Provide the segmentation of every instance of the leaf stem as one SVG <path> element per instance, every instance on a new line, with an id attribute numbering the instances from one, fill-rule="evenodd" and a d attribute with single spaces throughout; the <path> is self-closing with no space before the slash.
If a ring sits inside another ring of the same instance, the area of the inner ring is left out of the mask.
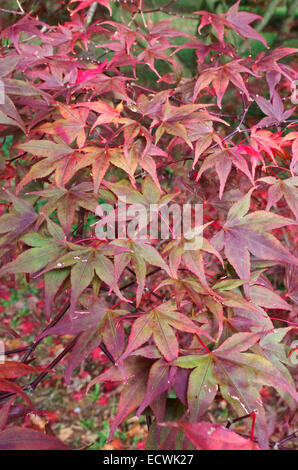
<path id="1" fill-rule="evenodd" d="M 211 352 L 201 339 L 196 332 L 195 335 L 198 340 L 203 347 L 206 351 L 207 353 L 211 353 Z"/>
<path id="2" fill-rule="evenodd" d="M 250 439 L 253 443 L 254 439 L 254 433 L 255 427 L 256 413 L 254 410 L 250 415 L 252 419 L 252 422 L 251 433 Z"/>

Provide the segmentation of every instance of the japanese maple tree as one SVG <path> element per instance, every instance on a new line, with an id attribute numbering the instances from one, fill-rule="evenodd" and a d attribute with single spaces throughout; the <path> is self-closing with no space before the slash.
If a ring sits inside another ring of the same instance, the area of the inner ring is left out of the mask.
<path id="1" fill-rule="evenodd" d="M 264 389 L 281 396 L 288 424 L 294 417 L 298 396 L 295 385 L 296 348 L 291 346 L 297 337 L 298 263 L 297 253 L 298 161 L 298 137 L 294 87 L 298 77 L 293 58 L 298 49 L 286 45 L 271 49 L 256 27 L 263 18 L 242 8 L 239 0 L 221 13 L 194 10 L 185 20 L 196 26 L 193 33 L 176 21 L 180 16 L 171 10 L 173 1 L 155 9 L 145 5 L 146 1 L 73 0 L 60 3 L 64 16 L 50 24 L 25 11 L 1 13 L 8 19 L 0 34 L 0 83 L 3 94 L 0 106 L 0 136 L 4 150 L 0 154 L 0 218 L 1 282 L 25 276 L 28 283 L 44 281 L 44 313 L 36 340 L 17 351 L 4 351 L 0 365 L 0 449 L 64 449 L 68 447 L 52 435 L 21 427 L 20 418 L 34 408 L 34 391 L 62 359 L 66 358 L 65 379 L 69 385 L 78 367 L 99 346 L 109 360 L 103 372 L 89 383 L 88 390 L 96 383 L 115 382 L 120 394 L 118 410 L 111 425 L 109 438 L 129 415 L 146 415 L 149 429 L 147 448 L 170 449 L 269 449 L 273 412 L 267 409 Z M 186 204 L 200 204 L 204 214 L 192 233 L 177 238 L 173 218 L 168 217 L 169 238 L 152 235 L 149 228 L 154 205 L 158 225 L 164 222 L 163 209 L 171 203 L 181 207 Z M 234 421 L 247 418 L 252 427 L 251 436 L 243 436 L 210 420 L 209 411 L 224 399 L 236 417 Z M 129 223 L 134 223 L 133 205 L 140 204 L 148 218 L 142 230 L 147 230 L 147 239 L 124 235 L 119 206 L 125 197 Z M 48 336 L 72 336 L 62 352 L 43 368 L 34 357 L 41 342 Z M 104 237 L 104 226 L 115 223 L 115 236 Z M 16 334 L 7 324 L 0 325 L 1 337 Z M 261 52 L 250 54 L 251 41 L 261 44 Z M 189 250 L 188 244 L 199 233 L 201 244 Z M 154 22 L 154 11 L 163 11 L 167 18 Z M 14 352 L 22 354 L 19 362 L 9 359 Z M 121 9 L 121 16 L 113 16 L 114 8 Z M 106 204 L 113 209 L 104 214 Z M 35 374 L 31 381 L 23 378 Z"/>

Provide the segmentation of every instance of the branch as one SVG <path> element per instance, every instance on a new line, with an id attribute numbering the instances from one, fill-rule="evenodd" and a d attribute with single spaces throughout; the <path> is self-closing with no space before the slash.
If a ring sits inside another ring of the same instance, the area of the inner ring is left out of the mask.
<path id="1" fill-rule="evenodd" d="M 288 32 L 289 32 L 289 28 L 290 24 L 294 21 L 297 9 L 298 9 L 298 0 L 292 0 L 289 2 L 290 4 L 287 9 L 287 15 L 283 22 L 282 26 L 281 27 L 281 31 Z"/>
<path id="2" fill-rule="evenodd" d="M 282 446 L 283 443 L 287 441 L 298 437 L 298 430 L 296 431 L 290 435 L 275 443 L 269 440 L 269 444 L 270 448 L 278 450 L 291 450 L 286 447 Z M 231 425 L 235 423 L 251 417 L 251 414 L 247 414 L 245 415 L 237 418 L 231 421 L 229 419 L 226 428 L 229 429 Z M 241 436 L 247 438 L 251 438 L 251 436 L 236 432 Z M 258 441 L 256 438 L 252 438 L 253 442 L 258 443 Z"/>
<path id="3" fill-rule="evenodd" d="M 30 393 L 34 392 L 34 391 L 40 382 L 50 373 L 50 369 L 51 369 L 56 366 L 73 347 L 78 339 L 79 335 L 78 334 L 75 338 L 70 341 L 64 349 L 51 363 L 46 366 L 47 371 L 40 373 L 39 376 L 26 386 L 22 387 L 23 391 L 27 391 Z M 0 401 L 2 401 L 7 399 L 17 394 L 13 392 L 8 392 L 10 393 L 5 393 L 0 395 Z"/>
<path id="4" fill-rule="evenodd" d="M 99 347 L 101 350 L 112 363 L 114 366 L 116 363 L 116 362 L 114 358 L 110 352 L 108 350 L 103 342 L 102 341 L 99 345 Z"/>
<path id="5" fill-rule="evenodd" d="M 64 357 L 68 352 L 70 352 L 73 347 L 76 343 L 80 335 L 81 334 L 79 334 L 69 342 L 62 352 L 45 368 L 49 369 L 49 370 L 56 366 Z M 49 371 L 47 372 L 43 372 L 34 380 L 28 386 L 28 390 L 34 391 L 40 382 L 48 375 Z"/>
<path id="6" fill-rule="evenodd" d="M 266 9 L 263 19 L 254 29 L 260 33 L 267 25 L 270 21 L 271 17 L 274 15 L 276 8 L 280 2 L 280 0 L 272 0 L 268 7 Z"/>
<path id="7" fill-rule="evenodd" d="M 70 302 L 68 300 L 64 306 L 63 308 L 49 324 L 42 332 L 43 333 L 50 328 L 56 325 L 61 318 L 65 315 L 70 306 Z M 27 362 L 27 361 L 29 357 L 35 350 L 44 338 L 41 338 L 37 341 L 36 341 L 30 345 L 22 360 L 23 363 Z"/>
<path id="8" fill-rule="evenodd" d="M 98 3 L 96 2 L 94 2 L 89 8 L 88 12 L 87 13 L 86 26 L 88 27 L 91 23 L 92 21 L 97 8 Z"/>
<path id="9" fill-rule="evenodd" d="M 16 0 L 18 6 L 20 11 L 9 10 L 1 8 L 0 7 L 0 11 L 7 13 L 20 15 L 24 15 L 25 13 L 25 12 L 22 7 L 22 6 L 19 1 L 20 0 Z"/>

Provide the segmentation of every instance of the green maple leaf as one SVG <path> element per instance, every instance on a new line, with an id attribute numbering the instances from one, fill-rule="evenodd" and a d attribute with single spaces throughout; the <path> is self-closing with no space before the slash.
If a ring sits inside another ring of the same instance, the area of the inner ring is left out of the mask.
<path id="1" fill-rule="evenodd" d="M 173 363 L 180 367 L 194 369 L 190 374 L 188 395 L 190 408 L 195 411 L 196 420 L 203 414 L 214 399 L 215 385 L 219 385 L 222 396 L 234 407 L 239 416 L 257 410 L 256 431 L 261 445 L 268 446 L 268 432 L 263 404 L 260 394 L 261 389 L 263 385 L 271 386 L 278 390 L 282 390 L 288 393 L 294 400 L 298 401 L 298 394 L 288 376 L 284 374 L 264 356 L 243 351 L 250 349 L 264 336 L 266 332 L 256 333 L 236 333 L 224 341 L 219 347 L 208 354 L 203 356 L 193 355 L 181 356 Z M 199 378 L 197 392 L 195 393 L 196 378 Z"/>

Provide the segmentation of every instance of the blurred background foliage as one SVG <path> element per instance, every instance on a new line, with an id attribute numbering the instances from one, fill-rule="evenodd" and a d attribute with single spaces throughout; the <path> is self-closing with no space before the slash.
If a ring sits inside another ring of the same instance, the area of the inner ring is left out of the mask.
<path id="1" fill-rule="evenodd" d="M 244 10 L 258 14 L 263 17 L 263 21 L 257 21 L 253 23 L 253 27 L 264 36 L 270 48 L 275 48 L 279 46 L 298 47 L 298 0 L 241 0 L 240 5 L 240 10 Z M 152 10 L 150 17 L 154 23 L 167 19 L 172 19 L 172 27 L 197 37 L 207 44 L 218 39 L 215 32 L 210 25 L 202 29 L 202 35 L 198 35 L 198 27 L 201 17 L 195 18 L 192 12 L 200 10 L 205 10 L 215 13 L 222 13 L 227 11 L 237 0 L 176 0 L 171 2 L 167 0 L 142 0 L 143 11 Z M 73 2 L 69 8 L 69 0 L 0 0 L 0 27 L 4 28 L 21 18 L 23 16 L 4 12 L 5 9 L 19 11 L 18 2 L 25 12 L 35 16 L 49 24 L 62 24 L 70 19 L 70 9 L 74 10 L 78 3 Z M 112 20 L 124 24 L 130 24 L 133 29 L 139 25 L 144 29 L 144 25 L 141 15 L 134 15 L 141 0 L 109 0 L 112 8 Z M 232 31 L 228 31 L 228 39 L 243 56 L 250 54 L 254 57 L 258 53 L 266 49 L 261 42 L 254 40 L 249 40 L 250 50 L 248 48 L 248 43 Z M 193 49 L 184 49 L 178 54 L 183 70 L 183 76 L 189 77 L 194 75 L 196 66 L 195 53 Z M 98 20 L 111 20 L 108 10 L 98 3 L 91 22 Z M 102 50 L 98 48 L 93 48 L 91 44 L 89 51 L 95 60 L 102 54 Z M 154 72 L 150 72 L 145 81 L 149 83 L 155 80 Z M 84 10 L 79 13 L 88 15 L 88 11 Z M 185 42 L 185 38 L 181 38 L 181 45 Z M 80 47 L 76 52 L 81 55 Z M 167 66 L 163 73 L 168 73 Z M 175 38 L 176 45 L 180 39 Z M 146 20 L 150 15 L 146 14 Z"/>
<path id="2" fill-rule="evenodd" d="M 257 30 L 263 30 L 265 36 L 274 46 L 279 45 L 285 40 L 298 41 L 297 36 L 298 10 L 298 0 L 242 0 L 240 4 L 240 9 L 253 12 L 262 16 L 266 20 L 257 26 Z M 18 2 L 26 13 L 31 12 L 42 20 L 51 24 L 61 23 L 70 19 L 67 8 L 70 1 L 51 0 L 8 0 L 1 0 L 0 4 L 0 8 L 15 11 L 19 11 Z M 206 10 L 215 13 L 222 13 L 227 11 L 229 7 L 235 3 L 235 0 L 177 0 L 165 9 L 171 13 L 179 15 L 180 18 L 175 19 L 175 26 L 196 35 L 197 22 L 191 19 L 182 18 L 182 15 L 190 15 L 193 11 Z M 134 10 L 134 5 L 139 5 L 139 0 L 110 0 L 113 13 L 113 20 L 117 21 L 128 20 Z M 162 8 L 170 2 L 166 0 L 143 0 L 143 10 Z M 0 15 L 1 26 L 2 28 L 16 21 L 18 15 L 7 14 L 2 11 Z M 94 19 L 104 18 L 110 19 L 108 10 L 98 4 Z M 153 21 L 158 21 L 163 20 L 172 16 L 161 11 L 151 13 Z M 72 3 L 71 10 L 76 7 L 78 3 Z"/>

